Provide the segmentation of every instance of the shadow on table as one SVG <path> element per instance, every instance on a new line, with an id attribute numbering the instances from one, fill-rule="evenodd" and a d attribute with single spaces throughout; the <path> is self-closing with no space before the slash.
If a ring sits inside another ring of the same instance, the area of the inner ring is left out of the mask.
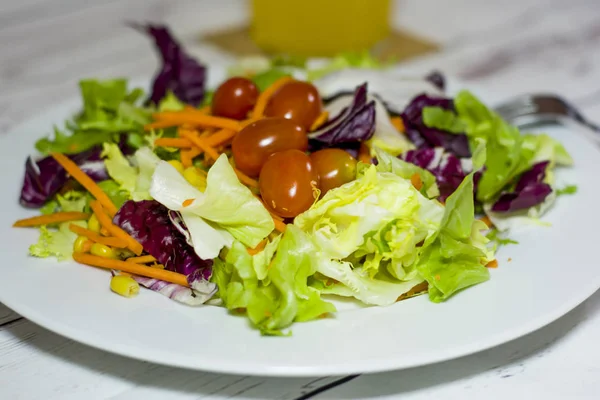
<path id="1" fill-rule="evenodd" d="M 118 399 L 133 395 L 140 398 L 145 395 L 161 393 L 173 400 L 211 395 L 233 398 L 260 399 L 310 399 L 324 386 L 335 386 L 340 377 L 304 378 L 262 378 L 208 373 L 167 367 L 130 359 L 95 349 L 48 332 L 44 329 L 26 321 L 12 324 L 3 328 L 18 340 L 36 348 L 50 357 L 56 358 L 52 362 L 67 364 L 75 364 L 96 374 L 128 384 L 129 389 L 114 398 Z M 549 346 L 565 338 L 573 329 L 600 309 L 600 293 L 596 293 L 587 301 L 560 319 L 533 333 L 487 351 L 451 361 L 400 371 L 376 374 L 359 378 L 363 383 L 339 387 L 334 392 L 324 393 L 317 398 L 338 399 L 357 399 L 413 392 L 428 387 L 433 387 L 493 370 L 502 377 L 508 377 L 517 372 L 526 358 L 542 357 L 550 351 Z M 502 368 L 508 364 L 512 365 L 508 368 Z"/>

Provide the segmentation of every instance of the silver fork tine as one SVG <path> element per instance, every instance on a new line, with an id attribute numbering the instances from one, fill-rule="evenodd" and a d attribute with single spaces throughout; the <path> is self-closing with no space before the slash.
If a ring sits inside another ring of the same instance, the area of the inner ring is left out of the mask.
<path id="1" fill-rule="evenodd" d="M 574 121 L 591 129 L 596 132 L 600 133 L 600 127 L 590 122 L 572 105 L 563 99 L 555 95 L 535 94 L 518 97 L 500 105 L 495 110 L 499 115 L 512 124 L 523 126 L 549 122 L 563 122 Z"/>

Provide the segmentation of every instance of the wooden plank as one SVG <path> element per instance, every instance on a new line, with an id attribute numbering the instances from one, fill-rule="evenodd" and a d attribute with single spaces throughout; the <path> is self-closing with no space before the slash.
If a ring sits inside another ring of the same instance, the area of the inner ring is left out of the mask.
<path id="1" fill-rule="evenodd" d="M 339 379 L 335 377 L 274 379 L 217 374 L 172 368 L 134 360 L 95 349 L 64 338 L 26 320 L 21 320 L 0 328 L 0 374 L 3 382 L 14 382 L 0 388 L 1 398 L 50 399 L 132 399 L 142 398 L 148 400 L 169 398 L 171 400 L 236 398 L 241 399 L 271 399 L 291 400 L 299 398 Z"/>
<path id="2" fill-rule="evenodd" d="M 23 318 L 21 316 L 10 309 L 4 305 L 5 304 L 0 303 L 0 327 L 4 325 L 12 322 L 21 318 Z"/>

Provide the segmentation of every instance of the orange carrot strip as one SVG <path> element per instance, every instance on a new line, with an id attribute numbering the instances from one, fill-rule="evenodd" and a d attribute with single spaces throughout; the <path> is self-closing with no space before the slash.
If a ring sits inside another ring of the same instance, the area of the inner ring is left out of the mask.
<path id="1" fill-rule="evenodd" d="M 91 201 L 90 206 L 94 212 L 100 223 L 102 227 L 106 228 L 112 236 L 119 238 L 123 240 L 127 243 L 127 247 L 137 255 L 139 256 L 143 250 L 143 246 L 132 237 L 126 232 L 119 227 L 113 224 L 111 220 L 105 212 L 100 203 L 96 201 Z"/>
<path id="2" fill-rule="evenodd" d="M 372 161 L 369 148 L 365 143 L 361 143 L 360 146 L 358 156 L 359 161 L 363 162 L 364 163 L 371 164 Z"/>
<path id="3" fill-rule="evenodd" d="M 89 192 L 91 193 L 106 210 L 111 217 L 115 217 L 114 216 L 118 210 L 116 207 L 104 191 L 84 172 L 72 161 L 64 155 L 59 153 L 51 153 L 51 156 L 76 180 Z"/>
<path id="4" fill-rule="evenodd" d="M 247 250 L 248 254 L 253 255 L 254 255 L 262 251 L 265 247 L 267 243 L 267 241 L 268 240 L 264 239 L 254 248 L 247 248 Z"/>
<path id="5" fill-rule="evenodd" d="M 184 168 L 188 168 L 192 166 L 193 164 L 193 151 L 191 150 L 181 150 L 180 155 L 180 159 L 182 164 Z"/>
<path id="6" fill-rule="evenodd" d="M 154 141 L 155 146 L 167 147 L 182 148 L 189 148 L 193 146 L 193 144 L 190 140 L 183 138 L 159 138 Z"/>
<path id="7" fill-rule="evenodd" d="M 155 262 L 156 260 L 153 256 L 149 255 L 144 255 L 146 256 L 132 257 L 128 258 L 127 257 L 126 262 L 131 262 L 136 263 L 143 264 L 151 262 Z"/>
<path id="8" fill-rule="evenodd" d="M 275 225 L 275 230 L 276 230 L 283 233 L 286 229 L 286 225 L 284 222 L 280 221 L 277 219 L 273 218 L 273 221 Z"/>
<path id="9" fill-rule="evenodd" d="M 411 176 L 410 180 L 415 189 L 419 190 L 423 187 L 423 183 L 419 174 L 417 173 L 415 173 Z"/>
<path id="10" fill-rule="evenodd" d="M 258 188 L 258 181 L 249 177 L 240 171 L 236 168 L 234 168 L 234 170 L 239 180 L 245 185 Z"/>
<path id="11" fill-rule="evenodd" d="M 48 225 L 77 220 L 87 220 L 90 216 L 90 214 L 81 212 L 58 212 L 52 214 L 46 215 L 42 215 L 24 219 L 19 220 L 14 223 L 12 227 L 34 227 L 44 225 Z"/>
<path id="12" fill-rule="evenodd" d="M 189 140 L 197 147 L 204 151 L 208 156 L 215 160 L 219 157 L 219 153 L 212 147 L 206 144 L 206 140 L 199 137 L 193 133 L 185 130 L 181 130 L 179 135 Z"/>
<path id="13" fill-rule="evenodd" d="M 106 269 L 113 269 L 133 274 L 161 280 L 189 287 L 186 276 L 182 274 L 162 269 L 146 266 L 132 262 L 118 260 L 76 252 L 73 255 L 73 259 L 79 263 Z"/>
<path id="14" fill-rule="evenodd" d="M 158 123 L 156 122 L 173 123 L 169 126 L 179 126 L 185 124 L 189 124 L 195 126 L 202 126 L 231 129 L 237 131 L 240 129 L 240 122 L 232 119 L 208 115 L 198 111 L 166 111 L 153 114 L 154 119 L 158 120 L 151 125 Z"/>
<path id="15" fill-rule="evenodd" d="M 286 84 L 294 80 L 290 77 L 282 77 L 276 81 L 270 86 L 261 93 L 258 98 L 252 113 L 252 118 L 255 119 L 262 118 L 267 105 L 269 100 L 274 93 Z"/>
<path id="16" fill-rule="evenodd" d="M 498 266 L 498 261 L 495 259 L 486 264 L 486 267 L 491 268 L 497 268 Z"/>
<path id="17" fill-rule="evenodd" d="M 322 111 L 315 121 L 313 123 L 310 128 L 311 132 L 316 130 L 320 128 L 323 124 L 327 122 L 329 117 L 329 113 L 326 111 Z"/>
<path id="18" fill-rule="evenodd" d="M 210 114 L 211 110 L 211 106 L 207 105 L 206 105 L 197 110 L 199 112 L 206 114 Z M 195 110 L 194 107 L 190 106 L 187 106 L 184 108 L 186 111 Z"/>
<path id="19" fill-rule="evenodd" d="M 486 224 L 488 228 L 489 228 L 493 227 L 493 223 L 490 218 L 486 215 L 480 218 L 480 220 Z"/>
<path id="20" fill-rule="evenodd" d="M 115 237 L 109 237 L 103 236 L 99 234 L 88 229 L 82 227 L 75 224 L 70 224 L 69 229 L 73 232 L 81 236 L 83 236 L 94 242 L 117 248 L 123 248 L 127 247 L 127 242 L 122 239 Z"/>
<path id="21" fill-rule="evenodd" d="M 221 129 L 205 139 L 207 145 L 212 146 L 210 147 L 215 147 L 224 143 L 233 138 L 237 133 L 236 131 L 229 129 Z"/>
<path id="22" fill-rule="evenodd" d="M 400 132 L 404 133 L 405 131 L 405 127 L 403 121 L 401 117 L 391 117 L 390 120 L 393 126 Z"/>

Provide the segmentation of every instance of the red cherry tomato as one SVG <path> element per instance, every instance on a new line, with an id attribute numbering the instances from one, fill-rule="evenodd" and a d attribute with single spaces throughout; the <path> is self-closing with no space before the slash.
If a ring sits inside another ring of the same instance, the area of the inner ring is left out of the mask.
<path id="1" fill-rule="evenodd" d="M 325 149 L 314 152 L 310 156 L 312 163 L 320 178 L 320 183 L 321 195 L 324 195 L 329 190 L 340 186 L 355 179 L 356 175 L 356 170 L 357 160 L 344 150 L 333 148 L 329 149 Z"/>
<path id="2" fill-rule="evenodd" d="M 267 116 L 278 117 L 282 117 L 294 120 L 301 125 L 308 131 L 321 112 L 323 107 L 321 98 L 316 87 L 307 82 L 297 81 L 291 81 L 283 86 L 272 95 L 267 104 L 264 114 Z"/>
<path id="3" fill-rule="evenodd" d="M 250 176 L 258 176 L 264 163 L 271 154 L 284 150 L 294 149 L 305 151 L 308 146 L 308 139 L 304 129 L 293 121 L 283 118 L 265 118 L 252 123 L 243 128 L 234 138 L 232 142 L 232 152 L 236 166 L 241 171 Z"/>
<path id="4" fill-rule="evenodd" d="M 239 120 L 246 118 L 247 114 L 254 106 L 257 100 L 259 93 L 257 86 L 251 81 L 245 78 L 239 77 L 233 77 L 221 84 L 214 93 L 212 101 L 212 114 L 218 116 Z"/>
<path id="5" fill-rule="evenodd" d="M 265 204 L 270 211 L 284 218 L 294 217 L 310 208 L 315 200 L 314 193 L 314 188 L 318 187 L 319 178 L 313 167 L 309 156 L 298 150 L 287 150 L 273 154 L 268 158 L 261 171 L 259 179 L 260 193 Z"/>

